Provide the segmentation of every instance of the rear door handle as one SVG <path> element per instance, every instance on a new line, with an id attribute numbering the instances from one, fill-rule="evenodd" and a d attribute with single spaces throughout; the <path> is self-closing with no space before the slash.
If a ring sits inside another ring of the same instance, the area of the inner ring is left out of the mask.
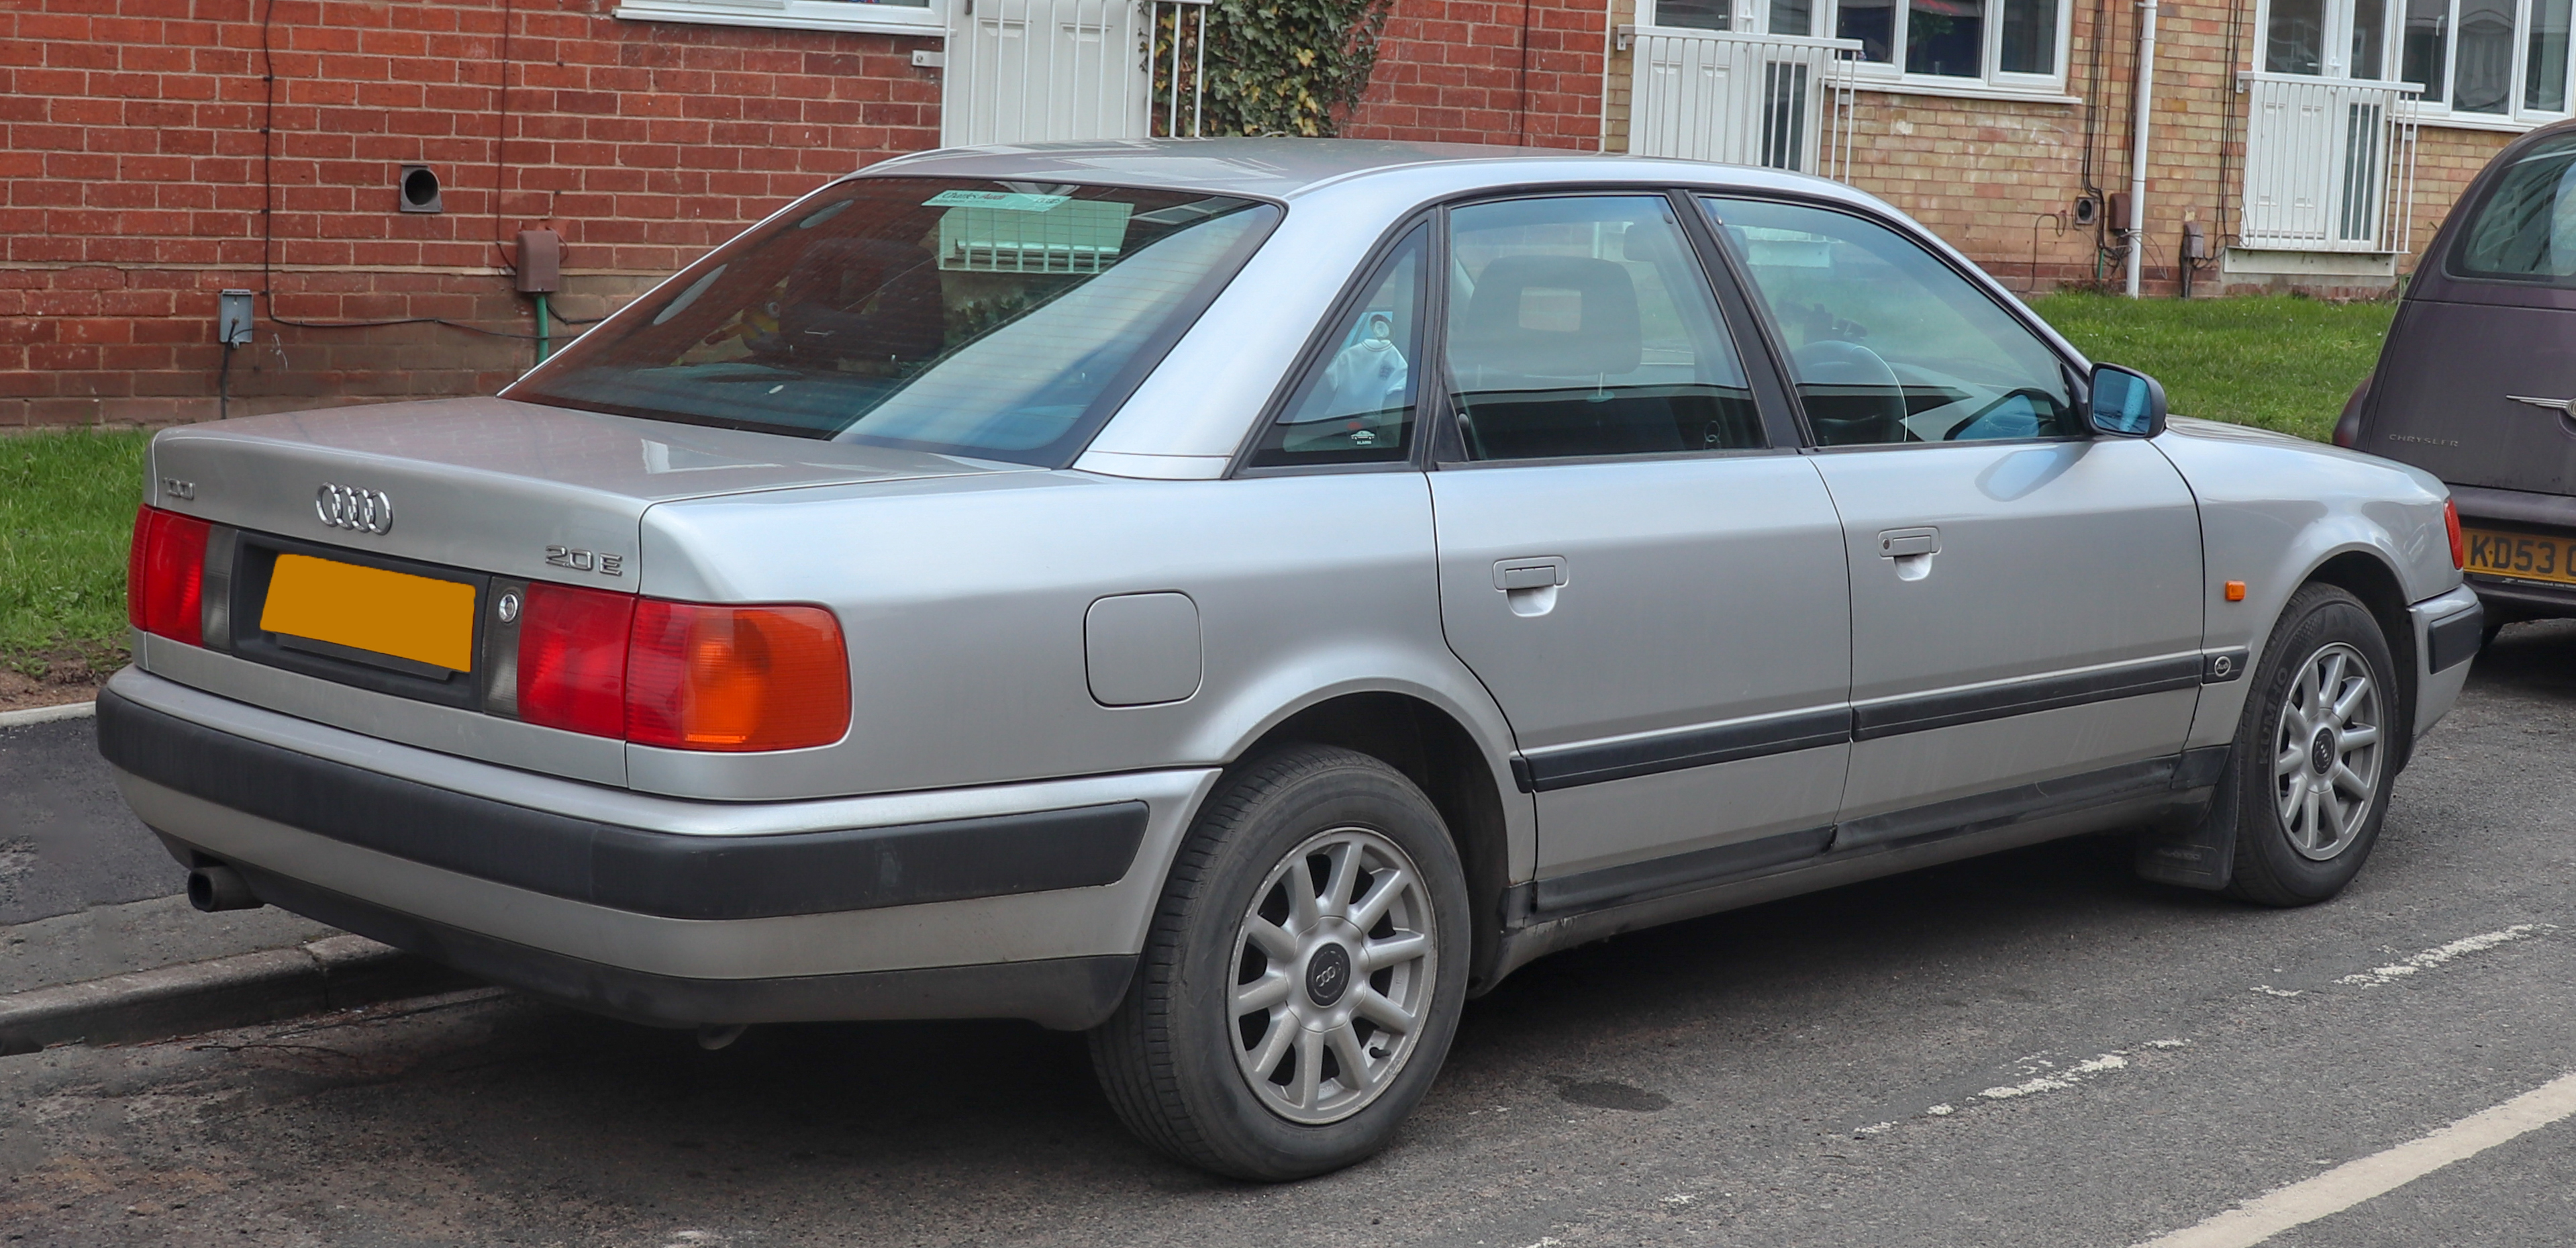
<path id="1" fill-rule="evenodd" d="M 1503 559 L 1494 563 L 1494 583 L 1497 590 L 1510 591 L 1565 586 L 1568 582 L 1566 560 L 1561 557 Z"/>

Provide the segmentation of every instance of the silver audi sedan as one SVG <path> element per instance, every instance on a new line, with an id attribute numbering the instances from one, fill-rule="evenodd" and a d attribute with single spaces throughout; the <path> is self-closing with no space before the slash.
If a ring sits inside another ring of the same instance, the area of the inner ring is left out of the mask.
<path id="1" fill-rule="evenodd" d="M 1547 952 L 1633 929 L 2049 839 L 2119 833 L 2147 877 L 2283 906 L 2331 898 L 2362 868 L 2412 744 L 2455 700 L 2481 632 L 2444 487 L 2420 470 L 2254 431 L 2173 419 L 2148 377 L 2086 360 L 1974 266 L 1887 205 L 1842 185 L 1772 170 L 1466 147 L 1248 140 L 942 151 L 883 163 L 801 199 L 661 285 L 496 397 L 266 416 L 161 433 L 133 549 L 135 657 L 99 699 L 100 748 L 207 908 L 274 904 L 563 1003 L 719 1040 L 738 1025 L 800 1020 L 1008 1017 L 1088 1032 L 1105 1096 L 1141 1137 L 1184 1162 L 1259 1180 L 1313 1175 L 1379 1150 L 1436 1077 L 1465 1001 Z"/>

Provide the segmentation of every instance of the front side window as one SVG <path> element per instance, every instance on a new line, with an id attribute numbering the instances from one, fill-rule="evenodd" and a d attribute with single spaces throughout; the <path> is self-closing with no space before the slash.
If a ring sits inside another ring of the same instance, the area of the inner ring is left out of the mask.
<path id="1" fill-rule="evenodd" d="M 2494 184 L 2485 201 L 2478 206 L 2455 252 L 2451 267 L 2454 275 L 2576 287 L 2576 134 L 2542 140 L 2519 157 Z"/>
<path id="2" fill-rule="evenodd" d="M 1839 211 L 1781 202 L 1711 199 L 1705 205 L 1740 257 L 1788 348 L 1790 368 L 1817 443 L 1828 446 L 2085 436 L 2084 424 L 2066 369 L 2050 346 L 1976 287 L 1920 246 L 1877 223 Z"/>
<path id="3" fill-rule="evenodd" d="M 1701 265 L 1662 195 L 1526 199 L 1461 207 L 1450 214 L 1451 257 L 1444 343 L 1448 386 L 1465 454 L 1478 461 L 1746 449 L 1765 444 L 1749 386 Z"/>
<path id="4" fill-rule="evenodd" d="M 586 335 L 507 393 L 512 398 L 616 414 L 1063 467 L 1257 245 L 1279 210 L 1240 198 L 1185 192 L 887 177 L 854 179 L 818 193 L 795 211 L 720 248 L 633 312 Z"/>

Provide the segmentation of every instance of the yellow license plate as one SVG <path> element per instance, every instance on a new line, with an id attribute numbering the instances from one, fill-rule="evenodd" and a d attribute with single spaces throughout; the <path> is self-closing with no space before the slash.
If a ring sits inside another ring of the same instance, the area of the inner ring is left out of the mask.
<path id="1" fill-rule="evenodd" d="M 2576 584 L 2576 540 L 2469 529 L 2463 531 L 2469 554 L 2465 570 L 2470 573 L 2572 584 Z"/>
<path id="2" fill-rule="evenodd" d="M 471 672 L 475 593 L 473 585 L 294 554 L 278 555 L 259 624 L 261 630 L 399 658 L 457 672 Z"/>

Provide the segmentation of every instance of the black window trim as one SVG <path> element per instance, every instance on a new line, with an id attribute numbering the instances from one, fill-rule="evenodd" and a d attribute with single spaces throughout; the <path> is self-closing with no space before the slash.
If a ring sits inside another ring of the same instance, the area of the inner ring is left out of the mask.
<path id="1" fill-rule="evenodd" d="M 2000 284 L 1980 271 L 1962 267 L 1941 249 L 1923 246 L 1906 224 L 1861 205 L 1791 191 L 1693 187 L 1684 192 L 1686 198 L 1770 202 L 1842 213 L 1879 226 L 1912 243 L 1979 293 L 2014 322 L 2021 325 L 2058 360 L 2079 412 L 2089 401 L 2089 361 L 2060 348 L 2056 332 L 2018 300 L 1997 299 Z M 1982 440 L 1972 443 L 1861 443 L 1828 447 L 1817 442 L 1795 385 L 1786 385 L 1805 451 L 1812 453 L 1868 452 L 1952 445 L 2038 445 L 2088 442 L 2101 436 L 2087 424 L 2076 436 Z M 1749 300 L 1763 327 L 1763 341 L 1784 384 L 1791 377 L 1785 345 L 1766 302 Z M 1755 289 L 1742 258 L 1721 230 L 1709 230 L 1744 291 Z M 1696 214 L 1707 226 L 1707 209 L 1695 203 Z"/>

